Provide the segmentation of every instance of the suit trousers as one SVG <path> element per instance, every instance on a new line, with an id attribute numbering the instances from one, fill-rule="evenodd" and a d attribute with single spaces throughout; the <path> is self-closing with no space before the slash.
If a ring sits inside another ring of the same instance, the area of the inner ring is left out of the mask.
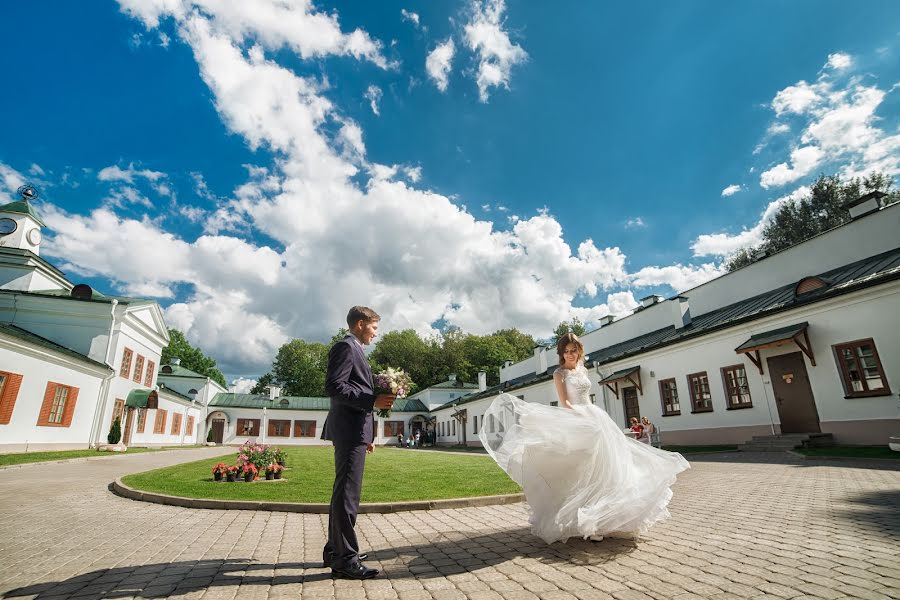
<path id="1" fill-rule="evenodd" d="M 332 557 L 332 568 L 344 568 L 358 561 L 359 548 L 355 528 L 360 500 L 367 444 L 335 444 L 335 478 L 329 513 L 328 540 L 324 549 L 324 555 Z"/>

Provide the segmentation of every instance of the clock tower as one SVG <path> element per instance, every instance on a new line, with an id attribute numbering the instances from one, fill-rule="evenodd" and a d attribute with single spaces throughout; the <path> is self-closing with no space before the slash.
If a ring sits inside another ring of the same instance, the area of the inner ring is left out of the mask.
<path id="1" fill-rule="evenodd" d="M 38 255 L 42 236 L 41 228 L 45 225 L 30 202 L 37 198 L 37 193 L 32 185 L 23 185 L 17 190 L 22 199 L 5 205 L 0 206 L 0 248 L 13 248 L 30 251 Z"/>

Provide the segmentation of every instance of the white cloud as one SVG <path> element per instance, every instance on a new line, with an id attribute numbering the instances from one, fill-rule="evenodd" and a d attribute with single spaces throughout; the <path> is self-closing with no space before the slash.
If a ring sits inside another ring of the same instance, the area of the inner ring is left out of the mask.
<path id="1" fill-rule="evenodd" d="M 491 205 L 489 204 L 483 204 L 482 206 L 481 204 L 481 209 L 486 212 L 490 212 L 491 210 Z"/>
<path id="2" fill-rule="evenodd" d="M 32 163 L 29 168 L 29 173 L 33 175 L 40 176 L 45 175 L 45 171 L 36 163 Z"/>
<path id="3" fill-rule="evenodd" d="M 625 224 L 625 229 L 632 229 L 645 228 L 646 224 L 642 217 L 638 216 L 638 217 L 628 219 Z"/>
<path id="4" fill-rule="evenodd" d="M 422 174 L 422 168 L 420 165 L 415 167 L 405 167 L 404 171 L 407 177 L 411 183 L 417 183 L 421 180 Z"/>
<path id="5" fill-rule="evenodd" d="M 0 199 L 6 203 L 21 199 L 15 192 L 18 188 L 26 183 L 25 177 L 16 170 L 4 163 L 0 162 Z"/>
<path id="6" fill-rule="evenodd" d="M 692 244 L 692 250 L 695 256 L 714 256 L 725 257 L 732 254 L 741 248 L 755 246 L 762 242 L 762 233 L 765 227 L 781 206 L 787 202 L 794 202 L 808 195 L 810 191 L 810 187 L 802 186 L 792 192 L 769 203 L 762 213 L 758 222 L 750 229 L 745 229 L 736 234 L 721 233 L 707 234 L 700 235 Z"/>
<path id="7" fill-rule="evenodd" d="M 732 184 L 723 189 L 721 193 L 721 197 L 729 197 L 738 193 L 744 189 L 740 185 L 736 184 Z"/>
<path id="8" fill-rule="evenodd" d="M 370 85 L 363 96 L 369 101 L 371 109 L 376 116 L 380 115 L 379 106 L 383 93 L 382 89 L 375 85 Z"/>
<path id="9" fill-rule="evenodd" d="M 181 24 L 200 18 L 217 34 L 224 35 L 240 44 L 250 40 L 270 50 L 277 50 L 286 47 L 291 49 L 304 59 L 336 55 L 368 60 L 386 69 L 389 65 L 381 53 L 382 45 L 360 28 L 348 33 L 342 32 L 336 15 L 316 11 L 311 1 L 287 2 L 280 0 L 243 0 L 239 3 L 221 0 L 118 0 L 123 11 L 141 20 L 148 29 L 157 28 L 161 18 L 171 17 Z"/>
<path id="10" fill-rule="evenodd" d="M 488 101 L 490 88 L 502 86 L 508 89 L 512 67 L 527 60 L 528 54 L 518 45 L 510 41 L 508 32 L 503 29 L 502 15 L 506 8 L 504 0 L 473 0 L 470 6 L 471 14 L 470 20 L 464 27 L 465 39 L 469 49 L 478 54 L 477 82 L 480 100 L 484 103 Z"/>
<path id="11" fill-rule="evenodd" d="M 631 291 L 623 291 L 609 294 L 607 298 L 607 303 L 609 314 L 618 315 L 625 315 L 633 311 L 639 304 Z"/>
<path id="12" fill-rule="evenodd" d="M 232 381 L 228 391 L 239 394 L 248 394 L 257 384 L 258 380 L 240 377 Z"/>
<path id="13" fill-rule="evenodd" d="M 791 153 L 791 164 L 781 163 L 761 174 L 760 179 L 760 185 L 767 189 L 771 187 L 781 186 L 795 181 L 811 173 L 816 167 L 820 165 L 825 157 L 824 153 L 818 146 L 806 146 L 794 149 Z"/>
<path id="14" fill-rule="evenodd" d="M 160 46 L 167 49 L 170 43 L 170 39 L 169 36 L 165 33 L 164 32 L 160 32 L 159 34 L 159 38 Z"/>
<path id="15" fill-rule="evenodd" d="M 436 46 L 428 55 L 426 59 L 426 70 L 429 77 L 435 84 L 438 89 L 442 92 L 446 91 L 449 83 L 449 75 L 452 65 L 452 61 L 455 54 L 455 45 L 452 39 L 448 37 L 446 41 Z"/>
<path id="16" fill-rule="evenodd" d="M 409 22 L 413 24 L 415 28 L 419 29 L 420 28 L 424 30 L 425 28 L 420 25 L 420 17 L 418 13 L 401 9 L 401 14 L 402 20 Z"/>
<path id="17" fill-rule="evenodd" d="M 685 291 L 724 274 L 725 270 L 720 263 L 705 263 L 700 265 L 685 265 L 679 264 L 661 267 L 653 266 L 644 267 L 631 276 L 631 284 L 637 287 L 653 287 L 663 285 L 667 285 L 677 292 Z"/>
<path id="18" fill-rule="evenodd" d="M 801 79 L 797 84 L 789 86 L 778 92 L 772 102 L 772 107 L 775 111 L 776 116 L 781 116 L 787 114 L 802 114 L 818 104 L 823 100 L 822 91 L 822 86 L 818 84 L 812 85 Z"/>
<path id="19" fill-rule="evenodd" d="M 146 179 L 151 182 L 155 182 L 165 177 L 164 173 L 147 169 L 140 170 L 135 168 L 132 162 L 125 170 L 117 165 L 113 165 L 100 170 L 97 176 L 98 180 L 108 182 L 122 181 L 131 184 L 135 183 L 135 177 L 141 177 Z"/>
<path id="20" fill-rule="evenodd" d="M 825 66 L 837 70 L 844 70 L 850 68 L 853 63 L 853 59 L 849 54 L 838 52 L 829 55 Z"/>

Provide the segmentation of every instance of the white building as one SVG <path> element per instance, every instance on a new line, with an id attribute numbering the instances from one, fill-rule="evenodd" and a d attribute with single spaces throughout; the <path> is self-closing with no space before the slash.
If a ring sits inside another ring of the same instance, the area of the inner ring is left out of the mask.
<path id="1" fill-rule="evenodd" d="M 606 319 L 602 326 L 583 337 L 593 384 L 593 396 L 624 429 L 630 416 L 647 416 L 661 431 L 664 445 L 737 444 L 758 436 L 786 433 L 826 433 L 842 444 L 885 444 L 890 435 L 900 435 L 900 259 L 900 203 L 881 208 L 871 196 L 851 207 L 853 221 L 667 300 L 649 296 L 633 314 L 620 320 Z M 484 410 L 499 393 L 506 392 L 534 402 L 552 404 L 557 400 L 551 377 L 557 363 L 556 349 L 537 347 L 531 359 L 501 367 L 501 384 L 431 411 L 438 423 L 439 443 L 463 443 L 460 424 L 466 425 L 467 443 L 475 443 Z"/>
<path id="2" fill-rule="evenodd" d="M 170 341 L 159 305 L 154 301 L 104 295 L 83 284 L 75 286 L 61 271 L 39 256 L 43 223 L 28 200 L 34 196 L 26 189 L 21 200 L 0 207 L 0 452 L 49 449 L 75 449 L 104 444 L 114 419 L 122 418 L 123 442 L 150 445 L 193 443 L 197 431 L 185 436 L 183 429 L 192 419 L 198 423 L 203 413 L 196 407 L 187 407 L 182 399 L 166 393 L 152 394 L 150 405 L 160 404 L 139 416 L 138 406 L 125 406 L 129 396 L 144 394 L 146 404 L 155 386 L 162 348 Z M 166 413 L 164 431 L 144 430 L 140 425 L 143 418 L 156 420 Z"/>

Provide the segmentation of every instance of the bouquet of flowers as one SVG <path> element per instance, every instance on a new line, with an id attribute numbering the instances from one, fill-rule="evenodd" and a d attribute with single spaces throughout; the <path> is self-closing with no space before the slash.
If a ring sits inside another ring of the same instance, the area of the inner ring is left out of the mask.
<path id="1" fill-rule="evenodd" d="M 379 395 L 383 394 L 392 395 L 398 398 L 404 398 L 410 391 L 413 384 L 411 377 L 401 369 L 395 369 L 390 367 L 374 375 L 374 380 L 375 394 Z M 377 415 L 385 419 L 391 415 L 391 409 L 379 409 Z"/>

